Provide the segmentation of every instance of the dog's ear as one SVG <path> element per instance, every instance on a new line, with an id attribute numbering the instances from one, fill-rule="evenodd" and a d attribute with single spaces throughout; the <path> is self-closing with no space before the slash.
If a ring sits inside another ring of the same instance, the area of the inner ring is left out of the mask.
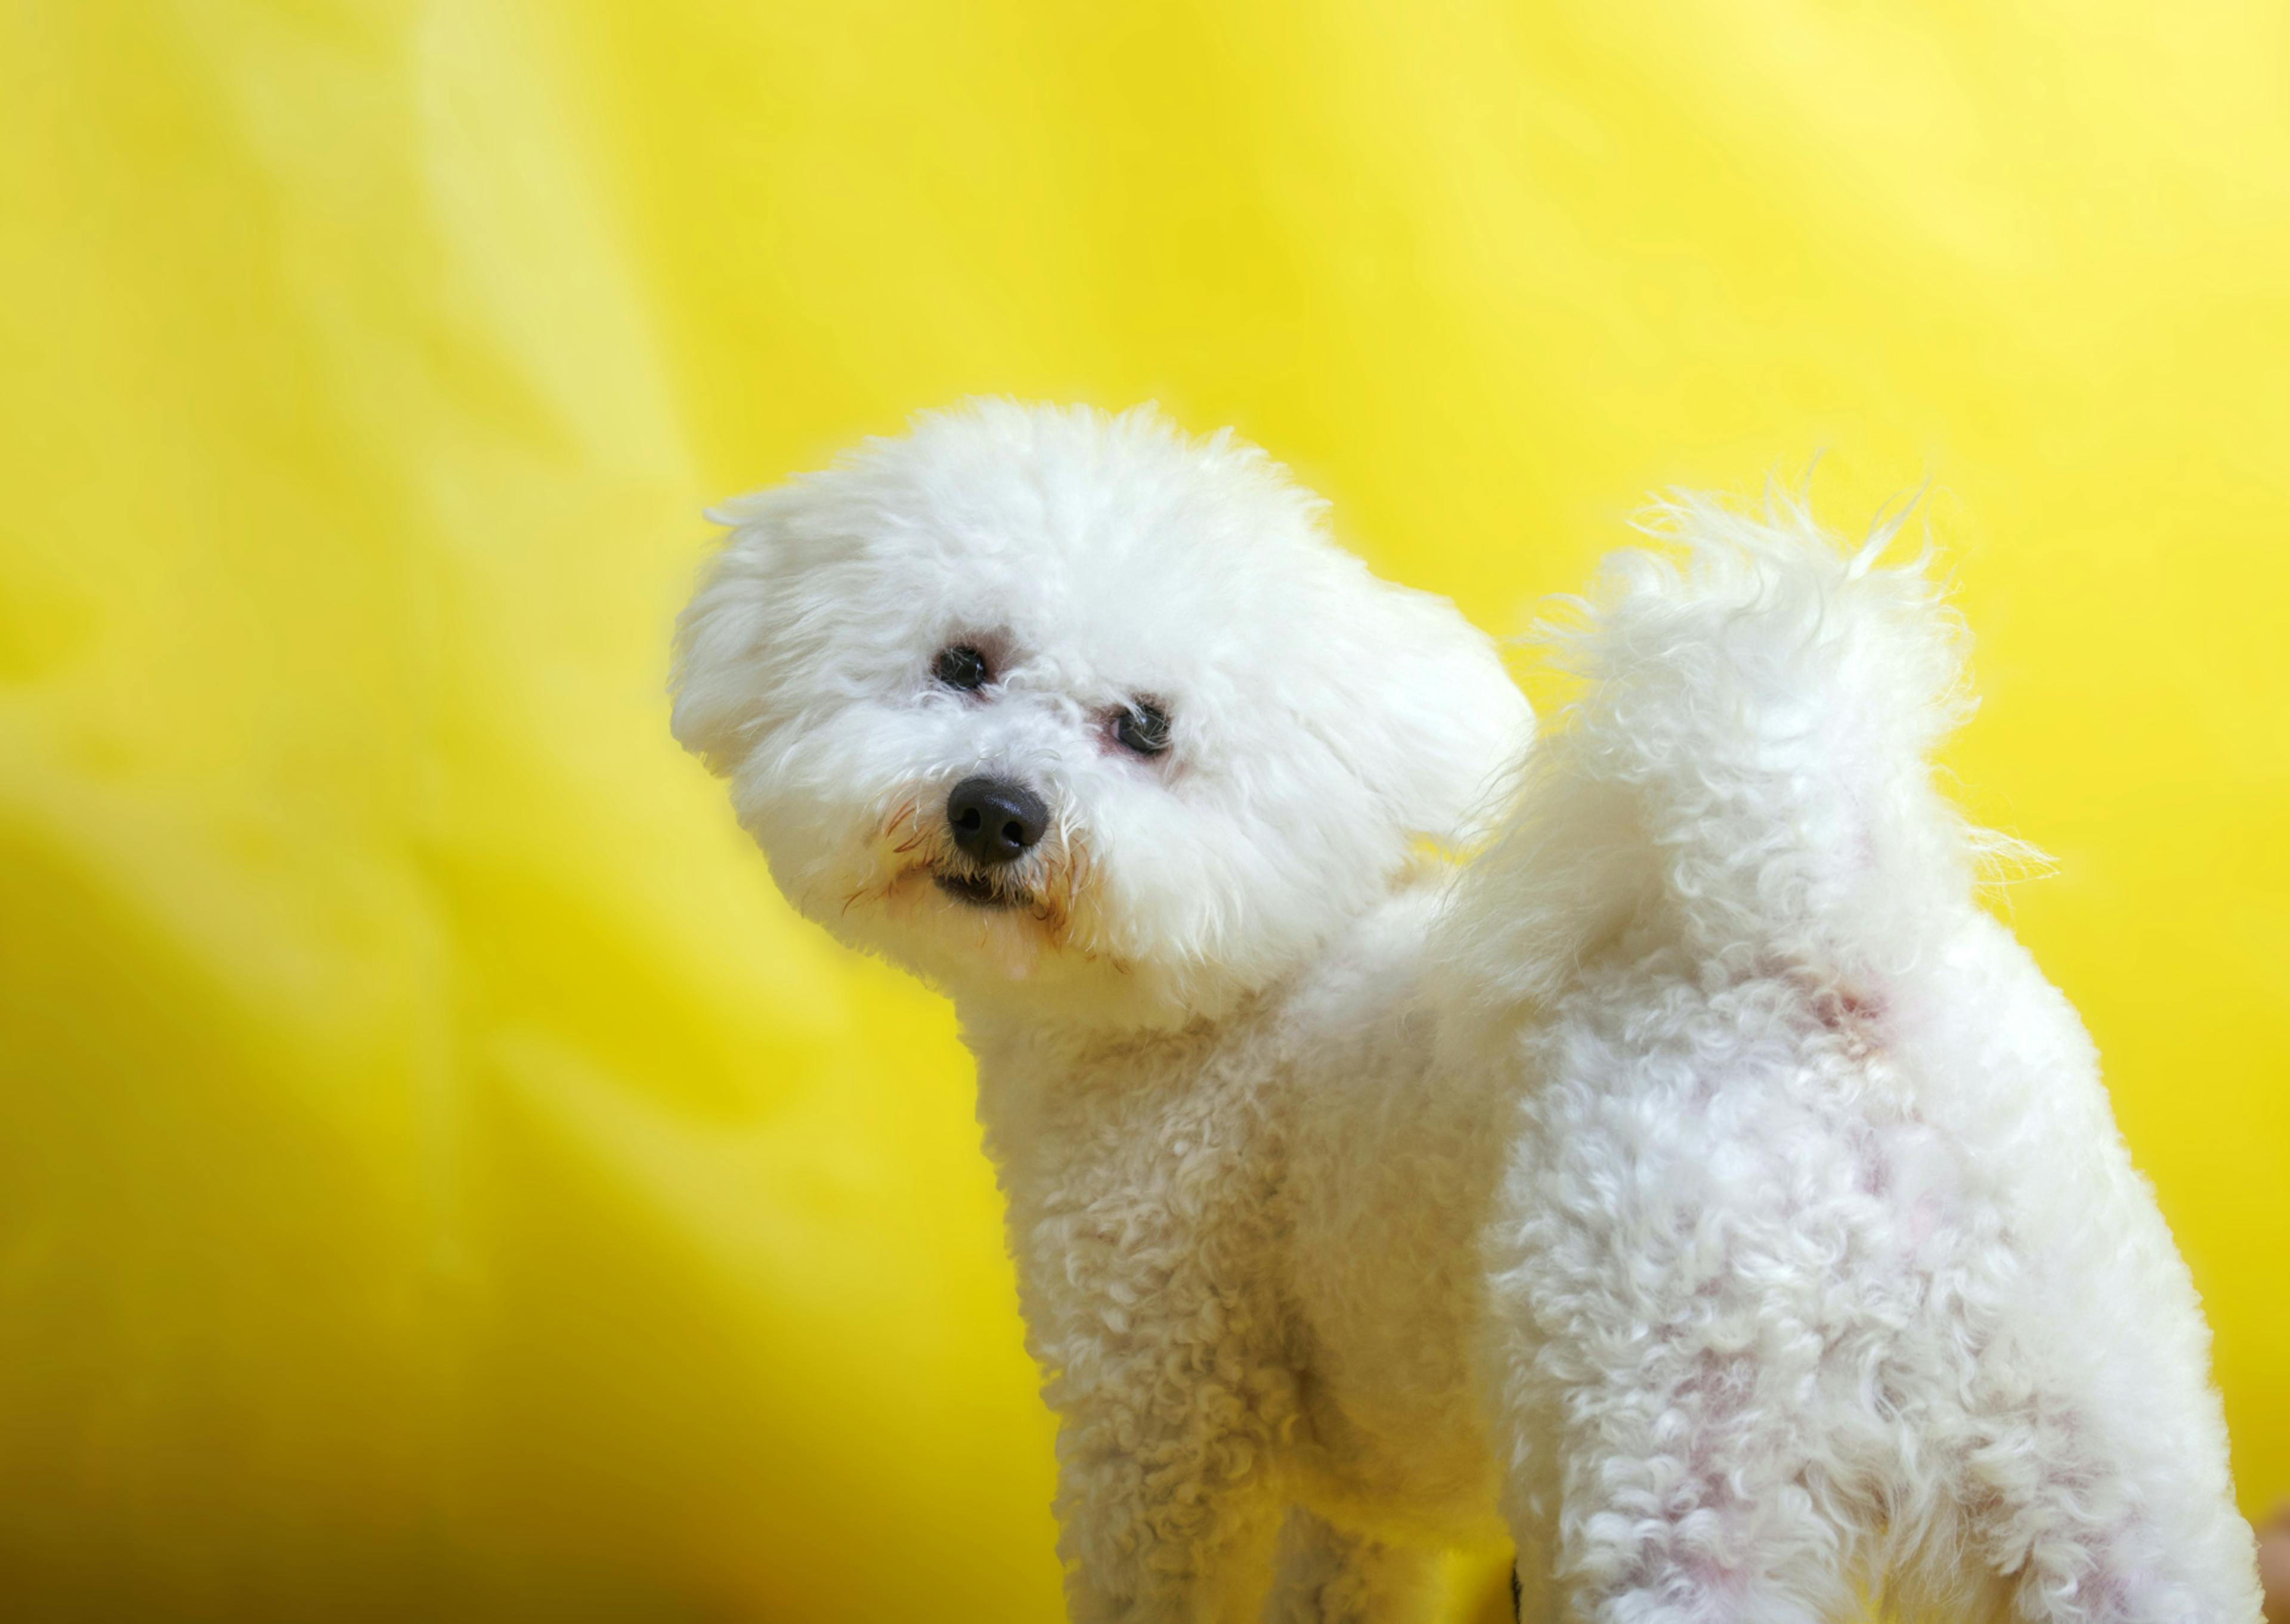
<path id="1" fill-rule="evenodd" d="M 1342 754 L 1386 816 L 1407 836 L 1450 847 L 1469 846 L 1484 833 L 1511 771 L 1522 762 L 1533 737 L 1533 716 L 1525 696 L 1507 673 L 1493 642 L 1445 598 L 1380 581 L 1366 614 L 1345 628 L 1357 641 L 1334 679 L 1347 690 Z"/>
<path id="2" fill-rule="evenodd" d="M 753 746 L 766 708 L 765 653 L 784 609 L 776 602 L 789 588 L 783 534 L 798 493 L 794 487 L 784 486 L 733 499 L 709 509 L 707 517 L 730 530 L 701 572 L 699 586 L 677 621 L 669 688 L 673 698 L 671 730 L 677 741 L 720 776 L 728 775 Z"/>

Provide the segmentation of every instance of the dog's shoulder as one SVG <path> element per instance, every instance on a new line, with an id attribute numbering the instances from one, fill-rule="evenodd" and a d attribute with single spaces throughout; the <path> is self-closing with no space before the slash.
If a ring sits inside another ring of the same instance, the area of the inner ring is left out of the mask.
<path id="1" fill-rule="evenodd" d="M 1371 1042 L 1381 1032 L 1401 1023 L 1421 1001 L 1427 946 L 1445 898 L 1445 873 L 1426 870 L 1401 876 L 1390 890 L 1331 938 L 1320 954 L 1299 974 L 1283 1004 L 1283 1026 L 1313 1044 Z"/>

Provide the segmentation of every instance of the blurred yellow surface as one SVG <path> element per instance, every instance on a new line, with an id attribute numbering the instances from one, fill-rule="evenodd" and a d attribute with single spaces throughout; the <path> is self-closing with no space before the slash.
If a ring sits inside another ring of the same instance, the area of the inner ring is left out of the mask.
<path id="1" fill-rule="evenodd" d="M 2056 853 L 2062 873 L 2011 893 L 2015 923 L 2096 1032 L 2121 1117 L 2208 1300 L 2246 1510 L 2290 1491 L 2290 13 L 2278 4 L 1655 3 L 1062 5 L 12 1 L 0 21 L 0 1572 L 11 1618 L 1045 1621 L 1057 1618 L 1049 1452 L 949 1012 L 792 916 L 664 721 L 666 629 L 708 539 L 697 509 L 967 391 L 1165 404 L 1197 428 L 1235 421 L 1334 498 L 1340 528 L 1381 567 L 1512 630 L 1537 594 L 1574 587 L 1650 486 L 1749 484 L 1825 448 L 1815 499 L 1843 526 L 1920 479 L 1978 636 L 1987 709 L 1950 756 L 1974 810 Z M 1500 1579 L 1485 1561 L 1459 1568 L 1457 1616 L 1495 1617 Z"/>

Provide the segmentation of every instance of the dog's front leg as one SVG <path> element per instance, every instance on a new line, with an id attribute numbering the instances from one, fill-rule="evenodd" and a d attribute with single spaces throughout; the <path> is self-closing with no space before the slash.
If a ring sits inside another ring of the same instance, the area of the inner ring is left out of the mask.
<path id="1" fill-rule="evenodd" d="M 1270 1457 L 1294 1409 L 1289 1375 L 1265 1356 L 1249 1304 L 1205 1277 L 1199 1251 L 1174 1251 L 1141 1276 L 1121 1268 L 1110 1278 L 1091 1280 L 1086 1249 L 1069 1257 L 1053 1335 L 1037 1334 L 1037 1350 L 1051 1374 L 1046 1395 L 1060 1415 L 1058 1508 L 1073 1624 L 1220 1624 L 1253 1616 L 1263 1591 L 1278 1511 Z"/>
<path id="2" fill-rule="evenodd" d="M 1300 1507 L 1291 1512 L 1283 1529 L 1271 1596 L 1262 1616 L 1264 1624 L 1417 1624 L 1429 1617 L 1437 1559 L 1430 1548 L 1394 1543 L 1340 1530 Z"/>
<path id="3" fill-rule="evenodd" d="M 1070 1624 L 1257 1624 L 1277 1527 L 1269 1497 L 1230 1492 L 1185 1469 L 1132 1470 L 1105 1462 L 1085 1468 L 1069 1459 L 1060 1462 L 1061 1554 L 1064 1563 Z"/>
<path id="4" fill-rule="evenodd" d="M 1267 1468 L 1269 1393 L 1250 1383 L 1247 1364 L 1214 1342 L 1139 1336 L 1132 1330 L 1096 1340 L 1053 1377 L 1049 1395 L 1060 1412 L 1058 1511 L 1072 1624 L 1233 1624 L 1253 1618 L 1266 1583 L 1277 1509 Z"/>
<path id="5" fill-rule="evenodd" d="M 1136 1140 L 1122 1140 L 1132 1165 L 1089 1168 L 1042 1198 L 1024 1232 L 1026 1301 L 1033 1350 L 1048 1376 L 1045 1395 L 1059 1414 L 1060 1517 L 1073 1624 L 1203 1624 L 1253 1617 L 1264 1588 L 1281 1501 L 1275 1460 L 1298 1408 L 1271 1275 L 1269 1221 L 1261 1185 L 1207 1157 L 1141 1156 Z M 1171 1133 L 1147 1142 L 1184 1149 L 1198 1143 Z"/>

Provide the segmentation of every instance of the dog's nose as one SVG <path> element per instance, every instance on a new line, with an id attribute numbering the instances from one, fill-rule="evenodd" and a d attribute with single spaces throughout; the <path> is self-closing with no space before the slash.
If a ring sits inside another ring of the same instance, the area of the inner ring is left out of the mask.
<path id="1" fill-rule="evenodd" d="M 976 860 L 989 866 L 1013 862 L 1039 841 L 1046 828 L 1047 812 L 1042 799 L 1022 786 L 1006 779 L 981 775 L 963 780 L 949 794 L 946 812 L 956 845 Z"/>

